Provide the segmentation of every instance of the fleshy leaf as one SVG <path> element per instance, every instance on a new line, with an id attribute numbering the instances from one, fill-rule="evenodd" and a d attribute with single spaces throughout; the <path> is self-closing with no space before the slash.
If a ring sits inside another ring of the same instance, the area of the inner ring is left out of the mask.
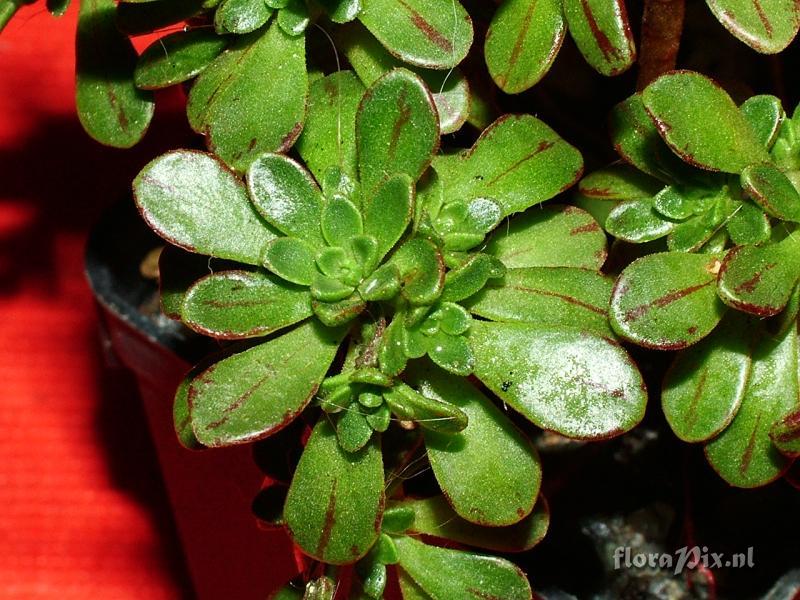
<path id="1" fill-rule="evenodd" d="M 502 262 L 486 254 L 476 253 L 467 262 L 455 269 L 449 270 L 445 277 L 445 288 L 442 295 L 442 302 L 457 302 L 471 297 L 482 289 L 490 279 L 502 277 L 506 271 L 505 267 Z"/>
<path id="2" fill-rule="evenodd" d="M 200 366 L 196 366 L 186 375 L 179 385 L 176 391 L 173 404 L 173 424 L 179 443 L 185 448 L 191 450 L 198 450 L 203 448 L 202 444 L 197 439 L 192 428 L 192 424 L 190 411 L 189 396 L 192 380 L 204 369 Z"/>
<path id="3" fill-rule="evenodd" d="M 134 82 L 139 89 L 160 89 L 186 81 L 198 75 L 224 50 L 228 42 L 225 38 L 205 29 L 194 29 L 186 31 L 180 31 L 165 36 L 152 43 L 139 57 L 134 74 Z"/>
<path id="4" fill-rule="evenodd" d="M 778 314 L 788 302 L 800 275 L 800 244 L 789 236 L 783 242 L 761 246 L 738 246 L 729 251 L 722 264 L 719 274 L 718 293 L 725 303 L 739 310 L 759 316 L 772 316 Z"/>
<path id="5" fill-rule="evenodd" d="M 642 198 L 642 199 L 620 202 L 609 214 L 605 223 L 606 230 L 613 236 L 632 243 L 642 243 L 661 238 L 669 234 L 675 227 L 674 223 L 660 216 L 654 207 L 653 198 Z"/>
<path id="6" fill-rule="evenodd" d="M 351 21 L 357 17 L 361 9 L 362 4 L 362 0 L 317 0 L 324 8 L 329 18 L 335 23 L 346 23 Z"/>
<path id="7" fill-rule="evenodd" d="M 264 265 L 271 271 L 286 281 L 300 285 L 307 286 L 311 285 L 317 272 L 315 267 L 314 250 L 308 243 L 298 238 L 286 237 L 279 237 L 268 243 L 263 257 Z"/>
<path id="8" fill-rule="evenodd" d="M 315 247 L 321 247 L 324 243 L 320 228 L 321 216 L 323 208 L 323 198 L 318 186 L 311 176 L 300 164 L 283 155 L 267 153 L 257 158 L 250 166 L 247 173 L 248 190 L 253 203 L 265 220 L 287 236 L 293 236 L 307 241 Z"/>
<path id="9" fill-rule="evenodd" d="M 337 423 L 336 429 L 338 442 L 343 449 L 348 452 L 356 452 L 362 449 L 369 441 L 372 435 L 373 429 L 366 420 L 366 416 L 359 408 L 358 403 L 353 403 L 349 407 L 345 407 L 340 414 Z"/>
<path id="10" fill-rule="evenodd" d="M 444 183 L 446 202 L 476 198 L 491 198 L 503 206 L 505 216 L 520 211 L 547 200 L 568 188 L 579 179 L 583 168 L 583 161 L 580 153 L 543 122 L 530 115 L 505 115 L 484 130 L 472 148 L 453 155 L 437 155 L 432 164 Z"/>
<path id="11" fill-rule="evenodd" d="M 273 21 L 268 27 L 253 33 L 238 37 L 230 47 L 202 72 L 193 85 L 187 103 L 187 113 L 190 124 L 195 131 L 206 135 L 208 148 L 238 171 L 245 171 L 253 160 L 264 152 L 280 152 L 289 149 L 300 134 L 305 115 L 308 83 L 305 56 L 305 36 L 288 36 Z"/>
<path id="12" fill-rule="evenodd" d="M 276 19 L 279 26 L 288 36 L 299 37 L 305 31 L 310 22 L 310 16 L 308 8 L 306 4 L 303 0 L 288 0 L 285 7 L 279 11 Z"/>
<path id="13" fill-rule="evenodd" d="M 464 429 L 468 423 L 468 417 L 464 412 L 454 405 L 441 399 L 423 395 L 404 384 L 399 384 L 384 392 L 384 397 L 389 407 L 400 419 L 418 422 L 423 428 L 444 433 L 448 435 L 456 433 Z"/>
<path id="14" fill-rule="evenodd" d="M 284 517 L 289 534 L 307 555 L 330 564 L 350 564 L 365 555 L 378 537 L 384 503 L 384 483 L 382 458 L 377 435 L 359 452 L 349 453 L 340 447 L 335 432 L 324 415 L 314 429 L 297 467 L 288 494 L 284 511 Z"/>
<path id="15" fill-rule="evenodd" d="M 563 5 L 570 34 L 587 62 L 596 70 L 604 75 L 611 76 L 620 74 L 632 66 L 636 58 L 636 50 L 624 2 L 620 0 L 564 0 Z"/>
<path id="16" fill-rule="evenodd" d="M 322 233 L 329 245 L 343 247 L 354 237 L 360 235 L 363 230 L 363 223 L 361 213 L 357 207 L 347 199 L 339 197 L 330 198 L 323 211 L 322 218 Z"/>
<path id="17" fill-rule="evenodd" d="M 755 132 L 728 94 L 715 82 L 699 73 L 680 71 L 665 74 L 654 81 L 642 92 L 642 101 L 662 137 L 674 152 L 689 164 L 710 170 L 738 174 L 750 164 L 770 161 L 765 149 L 759 142 Z"/>
<path id="18" fill-rule="evenodd" d="M 578 327 L 592 331 L 600 335 L 609 335 L 611 331 L 608 321 L 608 309 L 613 282 L 610 278 L 595 271 L 571 268 L 556 267 L 552 268 L 531 268 L 509 269 L 503 279 L 491 283 L 479 293 L 468 300 L 465 304 L 473 314 L 495 321 L 530 323 L 552 326 Z"/>
<path id="19" fill-rule="evenodd" d="M 578 186 L 578 191 L 586 197 L 610 201 L 633 200 L 652 197 L 662 189 L 663 185 L 660 181 L 624 163 L 619 163 L 593 172 L 582 179 Z"/>
<path id="20" fill-rule="evenodd" d="M 751 322 L 739 313 L 729 312 L 717 328 L 708 336 L 695 345 L 679 353 L 667 373 L 662 388 L 662 407 L 666 418 L 672 429 L 679 438 L 688 442 L 706 441 L 716 436 L 730 424 L 740 406 L 750 374 L 753 330 Z"/>
<path id="21" fill-rule="evenodd" d="M 800 26 L 800 10 L 794 0 L 706 0 L 709 7 L 720 22 L 734 36 L 758 52 L 769 54 L 778 53 L 788 46 L 796 35 Z"/>
<path id="22" fill-rule="evenodd" d="M 367 90 L 359 107 L 356 118 L 356 134 L 360 180 L 365 197 L 370 197 L 389 177 L 404 172 L 413 181 L 417 181 L 429 164 L 439 145 L 439 127 L 438 118 L 431 94 L 419 77 L 406 69 L 395 69 L 382 77 Z"/>
<path id="23" fill-rule="evenodd" d="M 401 570 L 401 583 L 403 574 L 407 574 L 413 582 L 431 598 L 470 600 L 484 600 L 488 598 L 501 598 L 505 600 L 532 600 L 532 591 L 524 573 L 516 566 L 505 559 L 427 545 L 412 537 L 404 536 L 395 538 Z"/>
<path id="24" fill-rule="evenodd" d="M 378 242 L 376 257 L 378 261 L 386 255 L 398 241 L 406 230 L 411 220 L 414 204 L 414 189 L 412 179 L 407 174 L 399 174 L 392 177 L 379 187 L 373 197 L 364 200 L 364 229 L 366 233 L 374 237 Z"/>
<path id="25" fill-rule="evenodd" d="M 461 432 L 449 434 L 425 430 L 425 443 L 429 459 L 437 480 L 453 509 L 463 518 L 472 523 L 487 526 L 502 526 L 517 523 L 531 512 L 538 495 L 541 478 L 541 467 L 537 452 L 528 439 L 490 400 L 465 380 L 448 375 L 431 366 L 412 369 L 410 379 L 425 396 L 449 402 L 460 408 L 468 416 L 468 424 Z"/>
<path id="26" fill-rule="evenodd" d="M 500 260 L 509 268 L 532 267 L 572 267 L 599 270 L 606 258 L 606 236 L 588 212 L 574 207 L 550 204 L 529 211 L 510 220 L 508 226 L 498 227 L 484 251 Z"/>
<path id="27" fill-rule="evenodd" d="M 465 338 L 461 336 L 448 335 L 442 331 L 429 338 L 427 353 L 433 362 L 444 370 L 457 375 L 466 376 L 471 373 L 474 365 L 474 357 L 470 347 Z"/>
<path id="28" fill-rule="evenodd" d="M 459 2 L 451 0 L 363 0 L 363 6 L 358 18 L 391 53 L 403 61 L 419 67 L 443 69 L 454 67 L 464 59 L 472 42 L 473 32 L 471 19 Z"/>
<path id="29" fill-rule="evenodd" d="M 363 311 L 366 307 L 365 301 L 356 294 L 355 294 L 343 300 L 331 303 L 314 300 L 312 303 L 312 309 L 321 322 L 329 327 L 336 327 L 344 324 L 350 321 Z"/>
<path id="30" fill-rule="evenodd" d="M 440 251 L 432 242 L 421 238 L 412 238 L 399 247 L 392 257 L 390 264 L 396 265 L 400 272 L 403 294 L 413 305 L 429 305 L 440 296 L 444 286 L 445 268 Z"/>
<path id="31" fill-rule="evenodd" d="M 771 227 L 768 216 L 757 206 L 753 202 L 744 201 L 731 215 L 725 225 L 726 230 L 734 244 L 738 245 L 763 243 L 770 239 Z"/>
<path id="32" fill-rule="evenodd" d="M 725 307 L 717 296 L 715 285 L 719 262 L 714 256 L 677 252 L 650 254 L 633 262 L 618 277 L 612 294 L 610 318 L 614 330 L 623 337 L 644 347 L 666 350 L 682 349 L 698 341 L 707 335 L 715 328 L 725 311 Z"/>
<path id="33" fill-rule="evenodd" d="M 352 180 L 356 178 L 355 116 L 365 88 L 352 71 L 340 71 L 319 79 L 310 84 L 308 110 L 303 131 L 295 146 L 310 170 L 318 180 L 322 180 L 328 168 L 335 165 Z"/>
<path id="34" fill-rule="evenodd" d="M 166 245 L 161 252 L 158 261 L 159 280 L 159 294 L 161 310 L 166 316 L 172 319 L 180 320 L 183 302 L 186 293 L 195 281 L 209 274 L 209 261 L 208 257 L 187 252 L 173 245 Z"/>
<path id="35" fill-rule="evenodd" d="M 392 299 L 400 291 L 400 273 L 394 265 L 388 264 L 378 269 L 361 283 L 358 288 L 360 296 L 368 301 L 386 301 Z"/>
<path id="36" fill-rule="evenodd" d="M 259 265 L 266 244 L 276 235 L 254 208 L 241 181 L 217 159 L 207 154 L 188 150 L 178 150 L 165 154 L 146 165 L 133 181 L 134 196 L 142 217 L 155 232 L 168 241 L 189 251 L 238 261 L 246 264 Z"/>
<path id="37" fill-rule="evenodd" d="M 312 314 L 308 290 L 287 283 L 263 271 L 224 271 L 209 275 L 198 281 L 186 293 L 181 313 L 184 322 L 194 330 L 213 337 L 225 339 L 236 339 L 261 336 L 301 321 Z"/>
<path id="38" fill-rule="evenodd" d="M 154 102 L 150 92 L 137 89 L 133 82 L 137 58 L 136 52 L 130 40 L 116 28 L 116 3 L 112 0 L 86 0 L 81 2 L 76 41 L 76 101 L 79 118 L 83 127 L 90 136 L 102 144 L 120 148 L 130 148 L 144 136 L 154 113 Z"/>
<path id="39" fill-rule="evenodd" d="M 738 107 L 740 111 L 756 134 L 757 139 L 766 148 L 771 148 L 777 138 L 782 123 L 785 115 L 780 99 L 771 95 L 757 95 L 749 98 Z"/>
<path id="40" fill-rule="evenodd" d="M 800 410 L 795 409 L 773 425 L 770 431 L 770 437 L 773 443 L 780 452 L 786 456 L 793 458 L 800 457 Z"/>
<path id="41" fill-rule="evenodd" d="M 427 535 L 500 552 L 522 552 L 530 549 L 542 540 L 549 526 L 550 516 L 548 507 L 544 497 L 540 495 L 537 500 L 533 511 L 518 523 L 502 527 L 484 527 L 465 520 L 456 514 L 443 495 L 424 499 L 405 500 L 387 508 L 387 516 L 392 510 L 409 509 L 413 510 L 413 521 L 408 529 L 409 533 Z"/>
<path id="42" fill-rule="evenodd" d="M 263 0 L 223 0 L 216 10 L 214 18 L 215 31 L 219 34 L 224 34 L 228 33 L 239 34 L 249 33 L 263 26 L 272 14 L 272 9 L 267 6 Z"/>
<path id="43" fill-rule="evenodd" d="M 205 445 L 214 447 L 249 442 L 266 437 L 288 425 L 310 402 L 335 355 L 344 332 L 321 327 L 313 321 L 302 325 L 289 332 L 220 361 L 197 376 L 192 382 L 189 395 L 193 429 L 198 440 Z"/>
<path id="44" fill-rule="evenodd" d="M 525 0 L 506 0 L 496 10 L 486 36 L 484 51 L 486 63 L 490 74 L 497 85 L 504 91 L 511 94 L 519 93 L 528 89 L 538 82 L 549 70 L 562 44 L 566 31 L 566 27 L 560 3 L 556 0 L 540 0 L 536 2 Z"/>
<path id="45" fill-rule="evenodd" d="M 797 334 L 792 327 L 777 340 L 765 334 L 755 348 L 751 373 L 741 406 L 731 424 L 714 440 L 705 446 L 706 456 L 713 468 L 732 486 L 749 488 L 764 485 L 778 478 L 790 465 L 791 460 L 780 454 L 773 444 L 769 435 L 771 427 L 788 412 L 798 407 L 798 363 Z"/>
<path id="46" fill-rule="evenodd" d="M 485 385 L 513 408 L 541 428 L 554 431 L 574 439 L 603 439 L 622 434 L 636 425 L 644 416 L 646 393 L 642 378 L 628 354 L 617 344 L 604 337 L 578 329 L 545 327 L 527 324 L 474 321 L 470 330 L 469 339 L 476 357 L 475 374 Z"/>
<path id="47" fill-rule="evenodd" d="M 800 222 L 800 195 L 788 177 L 774 166 L 767 164 L 757 164 L 746 167 L 741 175 L 741 184 L 744 191 L 765 211 L 772 216 L 785 221 Z"/>

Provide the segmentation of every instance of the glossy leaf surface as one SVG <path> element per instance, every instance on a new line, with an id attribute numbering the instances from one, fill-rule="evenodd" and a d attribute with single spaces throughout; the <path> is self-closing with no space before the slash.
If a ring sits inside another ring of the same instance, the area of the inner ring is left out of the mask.
<path id="1" fill-rule="evenodd" d="M 532 444 L 494 404 L 467 381 L 447 374 L 430 365 L 411 370 L 411 379 L 423 395 L 451 403 L 460 408 L 468 417 L 467 426 L 461 432 L 451 434 L 428 431 L 424 433 L 427 453 L 436 478 L 453 509 L 463 518 L 472 523 L 489 526 L 511 525 L 518 522 L 530 513 L 538 495 L 541 478 L 541 468 L 538 455 Z"/>
<path id="2" fill-rule="evenodd" d="M 484 600 L 491 597 L 507 600 L 531 600 L 532 596 L 530 585 L 520 569 L 508 561 L 495 557 L 484 556 L 461 551 L 436 547 L 425 544 L 412 537 L 404 536 L 395 539 L 401 569 L 414 581 L 417 586 L 432 598 L 443 599 Z"/>
<path id="3" fill-rule="evenodd" d="M 592 67 L 603 75 L 611 76 L 620 74 L 631 67 L 637 55 L 624 1 L 620 0 L 564 0 L 563 6 L 570 33 L 583 56 Z"/>
<path id="4" fill-rule="evenodd" d="M 491 77 L 504 92 L 513 94 L 527 90 L 539 81 L 547 72 L 554 61 L 566 33 L 566 26 L 558 0 L 540 0 L 536 2 L 525 0 L 506 0 L 498 8 L 493 17 L 485 39 L 484 55 Z"/>
<path id="5" fill-rule="evenodd" d="M 798 406 L 798 365 L 797 333 L 792 329 L 783 334 L 782 338 L 776 339 L 764 335 L 757 345 L 753 354 L 752 370 L 741 406 L 730 426 L 705 447 L 706 455 L 713 468 L 730 484 L 737 487 L 755 487 L 764 485 L 779 477 L 790 464 L 790 460 L 779 453 L 773 444 L 769 435 L 771 427 L 788 412 Z"/>
<path id="6" fill-rule="evenodd" d="M 344 332 L 323 328 L 312 321 L 280 336 L 219 361 L 194 379 L 189 392 L 193 427 L 197 439 L 206 446 L 223 446 L 247 442 L 265 437 L 287 425 L 308 405 L 334 357 Z"/>
<path id="7" fill-rule="evenodd" d="M 767 213 L 772 216 L 785 221 L 800 222 L 800 195 L 788 177 L 776 167 L 768 164 L 757 164 L 746 167 L 741 175 L 741 184 L 744 191 Z"/>
<path id="8" fill-rule="evenodd" d="M 714 81 L 698 73 L 682 71 L 665 74 L 654 81 L 642 92 L 642 101 L 662 137 L 675 153 L 690 164 L 711 170 L 739 174 L 747 165 L 770 160 L 767 152 L 759 142 L 754 131 L 728 94 Z"/>
<path id="9" fill-rule="evenodd" d="M 725 307 L 716 295 L 716 271 L 719 267 L 717 259 L 708 255 L 673 252 L 649 255 L 635 261 L 624 270 L 617 280 L 612 295 L 610 315 L 611 323 L 615 331 L 626 339 L 645 347 L 668 350 L 681 349 L 703 338 L 714 329 L 724 313 Z"/>
<path id="10" fill-rule="evenodd" d="M 222 339 L 237 339 L 264 335 L 298 322 L 312 314 L 310 294 L 303 288 L 287 283 L 268 273 L 261 271 L 223 271 L 206 276 L 195 283 L 186 293 L 181 313 L 185 323 L 199 333 Z"/>
<path id="11" fill-rule="evenodd" d="M 770 431 L 770 437 L 773 443 L 780 452 L 785 455 L 792 458 L 800 457 L 800 410 L 795 409 L 773 425 Z"/>
<path id="12" fill-rule="evenodd" d="M 377 242 L 376 259 L 380 261 L 399 240 L 410 224 L 414 203 L 414 187 L 409 175 L 399 174 L 387 180 L 377 191 L 373 198 L 364 200 L 364 222 L 365 232 L 374 237 Z"/>
<path id="13" fill-rule="evenodd" d="M 189 121 L 194 130 L 207 136 L 208 148 L 238 171 L 244 171 L 256 157 L 265 152 L 280 152 L 289 149 L 300 134 L 306 110 L 307 80 L 304 36 L 290 36 L 274 23 L 252 34 L 241 36 L 198 77 L 189 95 L 187 106 Z"/>
<path id="14" fill-rule="evenodd" d="M 144 219 L 153 230 L 168 241 L 189 251 L 233 260 L 259 266 L 265 245 L 276 236 L 254 209 L 240 180 L 217 159 L 209 155 L 194 151 L 180 150 L 168 153 L 152 161 L 138 174 L 133 183 L 134 198 Z"/>
<path id="15" fill-rule="evenodd" d="M 620 346 L 603 337 L 577 329 L 544 327 L 530 324 L 498 323 L 474 321 L 470 330 L 470 342 L 476 356 L 475 375 L 505 402 L 541 428 L 555 431 L 571 438 L 582 439 L 601 439 L 616 436 L 634 427 L 643 417 L 647 395 L 641 376 L 628 355 Z"/>
<path id="16" fill-rule="evenodd" d="M 456 66 L 466 55 L 472 42 L 473 33 L 471 19 L 459 2 L 451 0 L 362 0 L 363 6 L 358 18 L 389 51 L 403 61 L 420 67 L 444 69 Z"/>
<path id="17" fill-rule="evenodd" d="M 446 202 L 476 198 L 490 198 L 502 206 L 506 215 L 524 210 L 549 199 L 571 186 L 582 175 L 583 163 L 580 153 L 543 122 L 529 115 L 507 115 L 497 120 L 482 133 L 472 148 L 453 155 L 438 155 L 432 164 L 444 183 Z"/>
<path id="18" fill-rule="evenodd" d="M 537 267 L 572 267 L 599 270 L 606 258 L 606 237 L 600 227 L 588 213 L 575 207 L 550 204 L 530 210 L 511 219 L 507 226 L 497 227 L 486 248 L 486 252 L 502 261 L 508 268 Z"/>
<path id="19" fill-rule="evenodd" d="M 384 483 L 382 458 L 377 436 L 359 452 L 348 453 L 340 447 L 334 430 L 324 416 L 317 424 L 304 450 L 290 487 L 284 510 L 284 517 L 290 536 L 308 555 L 330 564 L 349 564 L 364 556 L 378 537 L 384 502 Z"/>
<path id="20" fill-rule="evenodd" d="M 134 82 L 139 89 L 160 89 L 186 81 L 196 76 L 214 60 L 226 48 L 227 40 L 203 28 L 172 33 L 152 43 L 139 57 L 134 74 Z"/>
<path id="21" fill-rule="evenodd" d="M 85 0 L 80 3 L 80 10 L 76 41 L 76 104 L 81 123 L 88 134 L 102 144 L 122 148 L 130 148 L 142 138 L 148 127 L 154 112 L 154 102 L 151 93 L 136 88 L 133 81 L 137 58 L 136 52 L 130 40 L 116 28 L 116 3 L 112 0 Z"/>
<path id="22" fill-rule="evenodd" d="M 752 96 L 739 106 L 740 111 L 753 129 L 759 142 L 766 148 L 771 148 L 777 137 L 785 114 L 780 99 L 774 96 L 764 94 Z"/>
<path id="23" fill-rule="evenodd" d="M 800 28 L 800 9 L 793 0 L 706 0 L 709 7 L 720 22 L 737 38 L 759 52 L 770 54 L 778 53 L 791 43 Z"/>

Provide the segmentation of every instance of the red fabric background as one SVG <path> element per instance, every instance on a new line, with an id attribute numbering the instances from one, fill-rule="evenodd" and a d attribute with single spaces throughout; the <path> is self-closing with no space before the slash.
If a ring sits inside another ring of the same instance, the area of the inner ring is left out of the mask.
<path id="1" fill-rule="evenodd" d="M 186 132 L 178 101 L 169 95 L 162 97 L 153 130 L 169 131 L 170 138 L 155 139 L 149 134 L 142 146 L 132 151 L 107 150 L 85 137 L 74 113 L 73 53 L 76 5 L 62 19 L 53 19 L 39 2 L 20 11 L 0 37 L 0 391 L 0 598 L 153 599 L 186 597 L 189 592 L 160 478 L 133 385 L 124 373 L 104 370 L 93 303 L 83 275 L 82 254 L 87 231 L 104 206 L 127 193 L 128 182 L 145 162 L 166 147 L 179 145 Z"/>

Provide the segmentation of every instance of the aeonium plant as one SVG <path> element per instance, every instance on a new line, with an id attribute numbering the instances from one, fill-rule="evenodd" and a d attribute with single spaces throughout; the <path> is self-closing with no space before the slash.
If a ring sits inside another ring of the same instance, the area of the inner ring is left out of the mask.
<path id="1" fill-rule="evenodd" d="M 606 315 L 612 282 L 598 271 L 606 257 L 605 236 L 589 214 L 575 207 L 534 207 L 574 184 L 582 170 L 581 155 L 541 121 L 526 115 L 505 115 L 484 131 L 471 149 L 440 155 L 440 121 L 432 95 L 418 75 L 397 68 L 365 90 L 353 72 L 340 71 L 312 83 L 307 123 L 296 147 L 306 166 L 287 156 L 265 153 L 252 162 L 244 183 L 216 157 L 195 151 L 172 151 L 147 165 L 133 183 L 136 201 L 144 218 L 159 235 L 187 251 L 209 257 L 199 261 L 212 272 L 183 287 L 172 281 L 174 249 L 162 255 L 162 290 L 165 310 L 199 332 L 224 340 L 249 340 L 230 348 L 223 359 L 190 372 L 176 396 L 176 427 L 185 445 L 217 447 L 259 440 L 279 432 L 301 415 L 316 422 L 291 478 L 277 521 L 306 555 L 329 566 L 357 563 L 358 583 L 366 597 L 381 598 L 389 565 L 397 565 L 404 596 L 531 598 L 530 587 L 520 570 L 505 560 L 430 545 L 415 538 L 420 533 L 492 550 L 521 551 L 538 542 L 547 527 L 547 508 L 539 493 L 542 469 L 534 446 L 501 408 L 466 376 L 472 374 L 502 401 L 536 425 L 578 439 L 603 439 L 626 432 L 642 418 L 647 397 L 640 374 L 611 332 Z M 406 430 L 431 466 L 440 493 L 421 499 L 405 497 L 390 444 L 393 432 Z M 336 588 L 328 576 L 307 583 L 316 590 Z"/>
<path id="2" fill-rule="evenodd" d="M 627 266 L 618 277 L 611 300 L 611 325 L 620 336 L 645 347 L 680 351 L 664 381 L 661 400 L 666 418 L 677 435 L 688 442 L 703 442 L 709 463 L 731 484 L 744 487 L 762 486 L 780 476 L 798 454 L 798 385 L 797 326 L 800 256 L 796 229 L 800 219 L 800 168 L 796 118 L 787 117 L 778 98 L 765 95 L 749 98 L 739 106 L 714 82 L 695 72 L 667 73 L 615 108 L 612 118 L 612 139 L 625 162 L 591 174 L 580 183 L 581 204 L 594 212 L 609 233 L 629 243 L 649 245 L 646 255 Z"/>

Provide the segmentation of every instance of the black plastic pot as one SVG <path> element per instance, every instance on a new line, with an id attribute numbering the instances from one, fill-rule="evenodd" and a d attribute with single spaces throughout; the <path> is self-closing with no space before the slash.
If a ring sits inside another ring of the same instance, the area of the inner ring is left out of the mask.
<path id="1" fill-rule="evenodd" d="M 199 599 L 261 600 L 296 573 L 290 541 L 282 531 L 262 531 L 251 514 L 251 504 L 264 479 L 253 460 L 251 449 L 246 446 L 202 452 L 188 451 L 178 443 L 172 424 L 172 400 L 176 387 L 193 361 L 209 351 L 208 341 L 195 336 L 181 325 L 164 317 L 158 310 L 156 283 L 140 274 L 140 265 L 149 253 L 163 244 L 142 222 L 130 202 L 123 202 L 111 209 L 97 225 L 90 236 L 86 254 L 86 273 L 98 304 L 103 334 L 112 352 L 135 375 L 194 590 Z"/>

